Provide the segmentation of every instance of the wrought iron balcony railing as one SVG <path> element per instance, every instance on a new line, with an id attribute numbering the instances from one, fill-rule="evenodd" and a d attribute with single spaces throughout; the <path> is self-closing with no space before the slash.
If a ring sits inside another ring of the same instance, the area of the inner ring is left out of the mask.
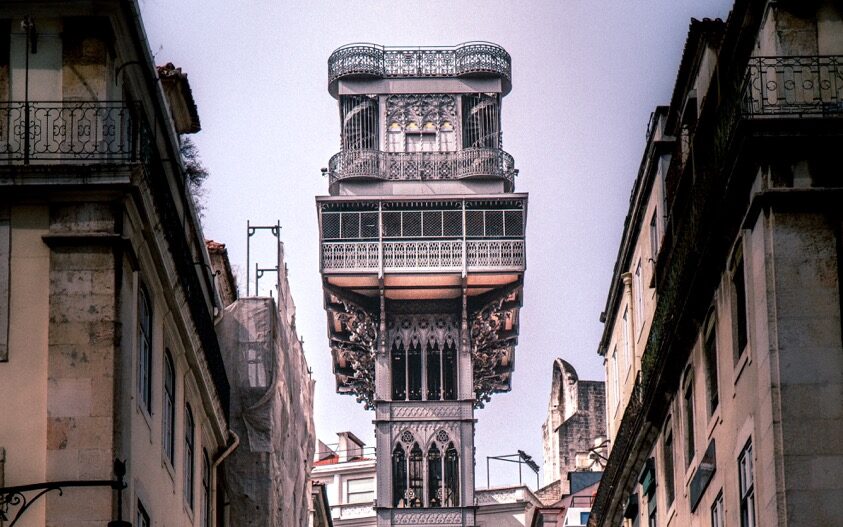
<path id="1" fill-rule="evenodd" d="M 745 117 L 782 116 L 843 116 L 843 56 L 776 56 L 771 57 L 751 57 L 747 67 L 743 113 Z"/>
<path id="2" fill-rule="evenodd" d="M 129 162 L 139 160 L 139 151 L 137 116 L 137 108 L 122 102 L 97 101 L 40 102 L 0 102 L 0 160 L 27 164 L 33 162 Z"/>
<path id="3" fill-rule="evenodd" d="M 392 77 L 454 77 L 485 74 L 500 76 L 504 81 L 504 93 L 509 91 L 511 76 L 511 59 L 509 54 L 497 44 L 486 42 L 468 42 L 451 47 L 387 47 L 369 43 L 350 44 L 336 49 L 328 59 L 329 87 L 332 93 L 336 94 L 336 83 L 341 77 L 368 76 L 385 78 Z"/>
<path id="4" fill-rule="evenodd" d="M 329 176 L 331 185 L 348 178 L 366 178 L 403 181 L 412 180 L 453 180 L 476 177 L 493 177 L 505 180 L 508 192 L 512 190 L 517 171 L 514 167 L 514 160 L 511 155 L 500 149 L 484 148 L 472 148 L 451 152 L 386 152 L 374 150 L 348 150 L 337 153 L 329 161 Z"/>

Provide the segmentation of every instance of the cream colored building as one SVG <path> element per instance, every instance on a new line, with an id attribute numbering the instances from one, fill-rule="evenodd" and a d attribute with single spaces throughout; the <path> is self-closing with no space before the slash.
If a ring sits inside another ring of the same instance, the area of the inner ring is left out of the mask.
<path id="1" fill-rule="evenodd" d="M 840 180 L 836 170 L 843 113 L 843 10 L 836 2 L 736 1 L 728 20 L 692 20 L 671 104 L 656 110 L 650 123 L 648 143 L 635 185 L 604 317 L 606 324 L 599 351 L 605 359 L 607 382 L 607 417 L 612 450 L 592 511 L 590 526 L 708 526 L 837 525 L 843 517 L 843 481 L 839 475 L 843 460 L 843 347 L 841 343 L 841 255 Z"/>
<path id="2" fill-rule="evenodd" d="M 230 444 L 226 417 L 229 389 L 213 324 L 222 307 L 217 295 L 200 226 L 187 191 L 179 152 L 180 134 L 198 131 L 199 122 L 184 74 L 173 68 L 155 70 L 135 1 L 67 2 L 7 1 L 0 4 L 0 330 L 0 399 L 3 403 L 0 433 L 0 486 L 10 487 L 53 481 L 111 480 L 114 459 L 126 460 L 128 470 L 121 511 L 110 487 L 63 487 L 63 494 L 53 491 L 33 503 L 17 521 L 19 527 L 104 525 L 120 515 L 133 525 L 205 526 L 213 524 L 223 489 L 217 485 L 217 466 Z M 13 502 L 2 507 L 10 521 L 20 508 Z"/>

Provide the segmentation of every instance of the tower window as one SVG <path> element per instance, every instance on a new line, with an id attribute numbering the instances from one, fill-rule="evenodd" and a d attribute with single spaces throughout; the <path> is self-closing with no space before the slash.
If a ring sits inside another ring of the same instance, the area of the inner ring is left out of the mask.
<path id="1" fill-rule="evenodd" d="M 392 473 L 393 507 L 399 507 L 404 505 L 405 495 L 407 492 L 407 477 L 406 456 L 404 450 L 400 444 L 394 447 L 392 458 Z"/>

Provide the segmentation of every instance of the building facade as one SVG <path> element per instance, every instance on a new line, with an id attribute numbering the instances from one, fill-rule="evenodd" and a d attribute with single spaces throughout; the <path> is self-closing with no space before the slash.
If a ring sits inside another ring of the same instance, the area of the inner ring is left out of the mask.
<path id="1" fill-rule="evenodd" d="M 51 525 L 99 525 L 120 518 L 137 526 L 159 525 L 210 526 L 217 516 L 216 497 L 222 495 L 217 466 L 230 445 L 227 422 L 229 389 L 213 324 L 222 306 L 215 289 L 201 229 L 188 191 L 180 156 L 180 134 L 197 131 L 199 122 L 185 74 L 174 68 L 155 69 L 135 1 L 8 2 L 0 4 L 0 398 L 4 402 L 0 432 L 0 488 L 67 480 L 61 492 L 2 494 L 0 512 L 10 521 L 27 506 L 16 524 L 21 527 Z M 79 487 L 80 482 L 115 481 L 114 461 L 127 463 L 121 503 L 110 485 Z"/>
<path id="2" fill-rule="evenodd" d="M 475 525 L 474 494 L 474 412 L 494 393 L 509 390 L 518 330 L 525 257 L 526 195 L 513 193 L 515 171 L 512 157 L 502 150 L 501 100 L 511 89 L 510 56 L 498 45 L 476 42 L 449 48 L 392 48 L 373 45 L 350 45 L 337 49 L 329 59 L 329 92 L 338 100 L 341 120 L 341 151 L 332 158 L 328 169 L 330 196 L 317 197 L 323 289 L 338 392 L 353 394 L 366 408 L 375 411 L 377 451 L 377 525 Z"/>
<path id="3" fill-rule="evenodd" d="M 377 480 L 375 449 L 367 446 L 351 432 L 337 433 L 338 443 L 328 444 L 318 441 L 314 467 L 312 474 L 313 480 L 326 488 L 326 494 L 330 507 L 329 512 L 336 527 L 377 527 L 377 521 L 375 509 Z"/>
<path id="4" fill-rule="evenodd" d="M 590 526 L 699 526 L 835 525 L 843 517 L 842 484 L 835 468 L 843 462 L 843 344 L 841 340 L 841 242 L 843 231 L 839 209 L 841 183 L 833 167 L 843 119 L 843 12 L 836 2 L 736 1 L 728 20 L 692 21 L 671 104 L 656 110 L 650 124 L 647 147 L 631 197 L 630 208 L 604 316 L 606 325 L 599 352 L 606 359 L 608 415 L 611 452 L 590 519 Z"/>
<path id="5" fill-rule="evenodd" d="M 553 367 L 551 393 L 548 408 L 548 417 L 542 428 L 543 447 L 544 453 L 543 482 L 545 486 L 560 482 L 558 493 L 560 497 L 571 492 L 568 482 L 568 473 L 578 471 L 603 471 L 606 453 L 605 383 L 601 381 L 592 381 L 580 380 L 574 367 L 562 359 L 555 359 Z"/>

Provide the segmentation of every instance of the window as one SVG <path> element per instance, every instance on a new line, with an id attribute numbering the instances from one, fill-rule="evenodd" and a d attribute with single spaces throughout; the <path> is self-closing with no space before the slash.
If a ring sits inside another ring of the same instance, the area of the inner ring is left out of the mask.
<path id="1" fill-rule="evenodd" d="M 741 527 L 755 527 L 755 510 L 754 487 L 753 462 L 752 455 L 752 445 L 750 440 L 743 449 L 738 459 L 739 476 L 740 506 Z"/>
<path id="2" fill-rule="evenodd" d="M 189 404 L 185 406 L 185 418 L 184 427 L 185 431 L 184 472 L 184 498 L 189 508 L 193 511 L 194 505 L 194 471 L 195 465 L 194 461 L 195 443 L 195 427 L 193 414 Z"/>
<path id="3" fill-rule="evenodd" d="M 712 311 L 705 326 L 704 341 L 704 356 L 706 372 L 707 407 L 709 417 L 713 414 L 719 403 L 718 371 L 716 339 L 715 316 Z"/>
<path id="4" fill-rule="evenodd" d="M 715 499 L 711 509 L 711 527 L 725 527 L 724 510 L 723 495 L 721 491 Z"/>
<path id="5" fill-rule="evenodd" d="M 407 472 L 405 451 L 399 443 L 393 450 L 392 459 L 393 507 L 400 507 L 404 506 L 407 492 Z"/>
<path id="6" fill-rule="evenodd" d="M 650 245 L 650 252 L 651 258 L 654 263 L 658 256 L 660 240 L 658 221 L 658 209 L 655 209 L 651 218 L 649 231 Z"/>
<path id="7" fill-rule="evenodd" d="M 152 309 L 148 294 L 143 286 L 139 287 L 138 304 L 138 394 L 141 405 L 147 412 L 151 414 L 151 373 L 152 367 L 151 360 L 152 338 Z"/>
<path id="8" fill-rule="evenodd" d="M 429 485 L 428 492 L 428 502 L 430 507 L 442 507 L 443 464 L 444 460 L 438 447 L 434 442 L 428 451 L 428 481 Z"/>
<path id="9" fill-rule="evenodd" d="M 176 376 L 174 364 L 169 350 L 165 350 L 164 359 L 164 387 L 162 428 L 164 457 L 174 467 L 175 420 L 175 390 Z"/>
<path id="10" fill-rule="evenodd" d="M 207 452 L 203 447 L 202 458 L 202 514 L 200 526 L 204 527 L 210 527 L 211 509 L 211 466 Z"/>
<path id="11" fill-rule="evenodd" d="M 137 506 L 137 516 L 136 521 L 137 527 L 150 527 L 151 525 L 150 518 L 148 514 L 140 501 L 138 501 Z"/>
<path id="12" fill-rule="evenodd" d="M 413 508 L 418 508 L 423 507 L 424 489 L 424 467 L 423 452 L 418 443 L 414 443 L 408 458 L 408 492 L 406 506 Z"/>
<path id="13" fill-rule="evenodd" d="M 675 497 L 674 468 L 673 436 L 670 418 L 669 417 L 665 429 L 665 436 L 663 448 L 663 460 L 665 488 L 665 502 L 668 509 L 673 502 Z"/>
<path id="14" fill-rule="evenodd" d="M 615 347 L 612 354 L 612 366 L 613 370 L 612 374 L 613 388 L 613 395 L 615 399 L 615 408 L 616 412 L 620 405 L 620 401 L 619 380 L 618 368 L 617 347 Z"/>
<path id="15" fill-rule="evenodd" d="M 362 479 L 354 479 L 346 481 L 347 499 L 347 504 L 362 503 L 366 503 L 374 501 L 375 496 L 374 491 L 374 478 L 364 478 Z"/>
<path id="16" fill-rule="evenodd" d="M 0 205 L 0 362 L 8 360 L 8 350 L 9 320 L 10 256 L 11 231 L 10 222 L 10 211 L 8 206 Z M 0 40 L 4 34 L 7 43 L 8 41 L 8 32 L 0 30 Z M 7 24 L 4 29 L 9 29 Z M 0 55 L 0 60 L 2 60 L 2 55 Z"/>
<path id="17" fill-rule="evenodd" d="M 684 386 L 683 406 L 684 414 L 685 463 L 686 468 L 690 466 L 695 454 L 694 399 L 693 380 L 693 375 L 690 369 L 686 369 L 685 375 Z"/>
<path id="18" fill-rule="evenodd" d="M 260 350 L 251 348 L 248 349 L 246 354 L 247 364 L 247 371 L 249 382 L 249 386 L 252 388 L 265 388 L 267 385 L 267 374 L 263 354 Z"/>
<path id="19" fill-rule="evenodd" d="M 443 498 L 444 507 L 456 507 L 460 505 L 459 492 L 459 484 L 460 480 L 459 473 L 459 458 L 457 450 L 451 442 L 445 452 L 445 460 L 444 464 L 445 470 L 445 479 L 444 488 L 445 494 Z"/>
<path id="20" fill-rule="evenodd" d="M 732 281 L 734 305 L 733 312 L 735 321 L 733 325 L 735 330 L 736 346 L 734 353 L 735 362 L 743 354 L 748 342 L 747 317 L 747 308 L 745 282 L 743 255 L 739 250 L 734 259 Z"/>
<path id="21" fill-rule="evenodd" d="M 636 303 L 635 307 L 636 335 L 640 335 L 644 325 L 644 313 L 642 267 L 640 259 L 639 260 L 635 272 L 633 281 L 633 285 Z"/>
<path id="22" fill-rule="evenodd" d="M 396 325 L 402 325 L 404 333 L 397 333 L 391 348 L 391 364 L 392 400 L 409 400 L 413 401 L 428 400 L 455 400 L 457 395 L 457 347 L 458 339 L 452 335 L 445 338 L 421 337 L 430 334 L 430 327 L 445 332 L 454 330 L 451 323 L 441 319 L 435 319 L 410 317 L 396 321 Z"/>
<path id="23" fill-rule="evenodd" d="M 629 306 L 624 308 L 623 321 L 623 326 L 622 330 L 623 334 L 623 338 L 624 358 L 627 372 L 629 370 L 632 364 L 631 347 L 631 340 L 629 328 L 630 321 L 629 310 Z"/>

